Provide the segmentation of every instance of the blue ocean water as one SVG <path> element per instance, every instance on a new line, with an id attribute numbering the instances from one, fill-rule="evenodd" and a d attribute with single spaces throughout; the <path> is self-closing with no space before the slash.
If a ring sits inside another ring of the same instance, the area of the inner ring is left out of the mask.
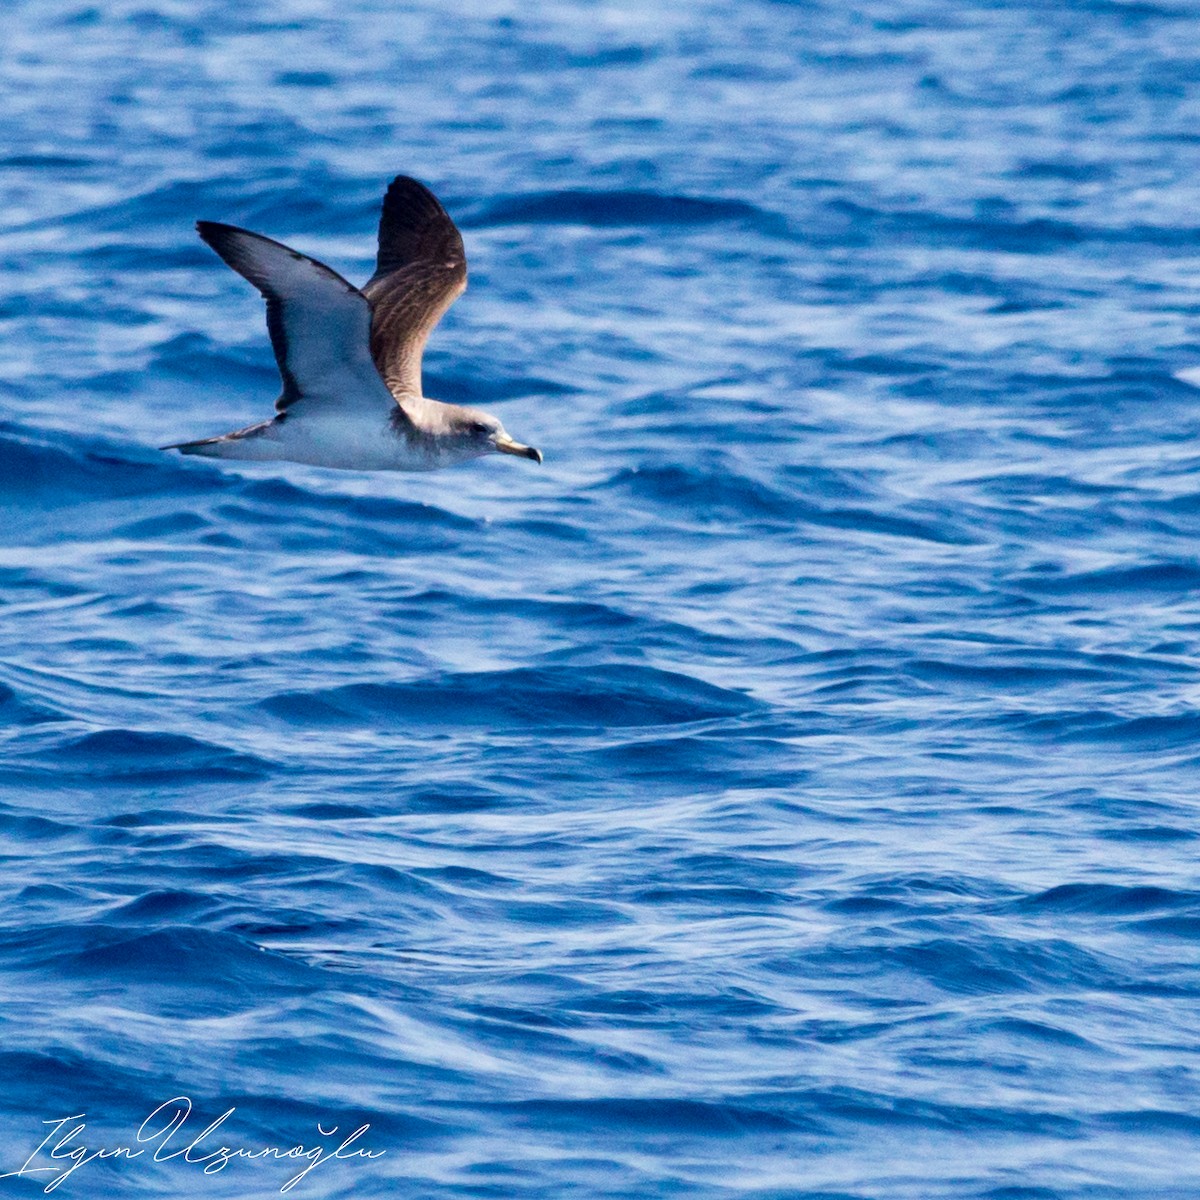
<path id="1" fill-rule="evenodd" d="M 0 45 L 4 134 L 0 165 L 0 847 L 0 1187 L 6 1195 L 264 1197 L 281 1193 L 317 1197 L 684 1197 L 711 1200 L 1193 1198 L 1200 1189 L 1198 789 L 1200 754 L 1200 8 L 1168 0 L 948 4 L 943 0 L 472 4 L 200 0 L 13 1 Z M 196 217 L 249 225 L 366 279 L 382 188 L 399 171 L 428 181 L 464 229 L 472 284 L 432 338 L 427 392 L 487 407 L 546 455 L 545 466 L 500 457 L 425 477 L 184 461 L 154 448 L 266 417 L 278 387 L 257 295 L 194 237 Z"/>

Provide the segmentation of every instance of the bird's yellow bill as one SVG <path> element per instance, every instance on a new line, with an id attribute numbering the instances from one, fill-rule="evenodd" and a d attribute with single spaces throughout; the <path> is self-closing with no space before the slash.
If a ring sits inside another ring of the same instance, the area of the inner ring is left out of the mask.
<path id="1" fill-rule="evenodd" d="M 494 442 L 496 450 L 503 453 L 530 458 L 540 464 L 543 460 L 543 454 L 537 449 L 517 442 L 510 438 L 499 438 Z"/>

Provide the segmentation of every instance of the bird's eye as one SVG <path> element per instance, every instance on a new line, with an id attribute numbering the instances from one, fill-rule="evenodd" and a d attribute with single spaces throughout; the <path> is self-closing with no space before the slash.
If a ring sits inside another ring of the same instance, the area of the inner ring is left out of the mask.
<path id="1" fill-rule="evenodd" d="M 481 422 L 475 422 L 470 425 L 470 432 L 475 435 L 482 435 L 489 432 L 489 427 L 485 424 Z"/>

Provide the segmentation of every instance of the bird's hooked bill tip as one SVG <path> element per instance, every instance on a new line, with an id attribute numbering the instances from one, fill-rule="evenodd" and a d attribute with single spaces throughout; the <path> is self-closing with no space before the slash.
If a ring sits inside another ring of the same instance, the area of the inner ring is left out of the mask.
<path id="1" fill-rule="evenodd" d="M 530 446 L 524 445 L 508 438 L 502 438 L 495 441 L 495 448 L 501 452 L 513 455 L 526 457 L 540 464 L 543 462 L 543 456 L 540 450 Z"/>

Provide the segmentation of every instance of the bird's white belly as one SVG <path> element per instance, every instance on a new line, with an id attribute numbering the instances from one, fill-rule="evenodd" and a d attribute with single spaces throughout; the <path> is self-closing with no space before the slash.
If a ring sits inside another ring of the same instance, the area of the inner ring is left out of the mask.
<path id="1" fill-rule="evenodd" d="M 446 453 L 450 447 L 434 449 L 412 442 L 396 430 L 389 420 L 356 419 L 343 412 L 330 417 L 289 415 L 265 431 L 261 440 L 270 444 L 269 452 L 262 456 L 342 469 L 367 470 L 422 471 L 435 469 L 474 455 Z"/>

